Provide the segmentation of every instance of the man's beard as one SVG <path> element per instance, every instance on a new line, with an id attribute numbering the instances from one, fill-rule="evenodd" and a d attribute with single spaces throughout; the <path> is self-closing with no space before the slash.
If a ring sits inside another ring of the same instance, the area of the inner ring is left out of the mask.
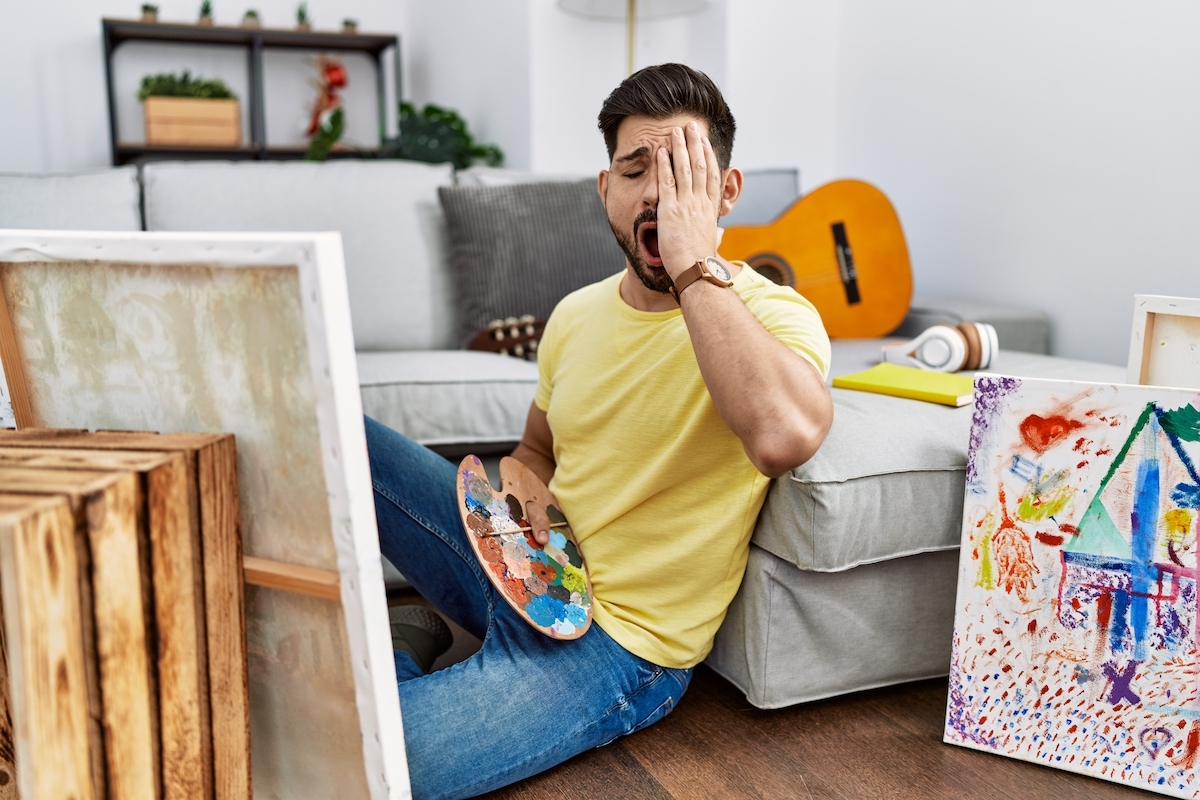
<path id="1" fill-rule="evenodd" d="M 632 236 L 619 230 L 610 217 L 609 224 L 619 244 L 640 280 L 651 291 L 667 294 L 674 285 L 664 268 L 653 267 L 646 263 L 639 245 L 638 230 L 643 223 L 656 221 L 657 217 L 655 209 L 646 209 L 634 220 Z"/>

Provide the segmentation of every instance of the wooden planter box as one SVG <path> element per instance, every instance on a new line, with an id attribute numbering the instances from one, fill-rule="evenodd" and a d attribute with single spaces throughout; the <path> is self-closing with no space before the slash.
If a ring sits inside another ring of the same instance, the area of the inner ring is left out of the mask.
<path id="1" fill-rule="evenodd" d="M 239 102 L 235 99 L 209 99 L 174 97 L 149 97 L 144 102 L 145 137 L 147 145 L 222 146 L 235 147 L 241 145 L 241 132 Z"/>

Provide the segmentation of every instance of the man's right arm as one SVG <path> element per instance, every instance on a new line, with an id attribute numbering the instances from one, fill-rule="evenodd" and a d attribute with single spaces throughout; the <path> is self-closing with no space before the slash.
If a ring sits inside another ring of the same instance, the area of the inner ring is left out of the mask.
<path id="1" fill-rule="evenodd" d="M 555 472 L 556 465 L 553 453 L 553 434 L 548 423 L 546 412 L 542 411 L 535 403 L 531 403 L 522 439 L 511 455 L 529 468 L 548 486 Z"/>

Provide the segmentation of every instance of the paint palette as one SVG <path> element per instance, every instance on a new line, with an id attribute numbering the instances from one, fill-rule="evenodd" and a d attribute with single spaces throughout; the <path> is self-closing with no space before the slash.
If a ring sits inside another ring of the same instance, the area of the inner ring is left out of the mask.
<path id="1" fill-rule="evenodd" d="M 467 537 L 487 576 L 512 608 L 536 629 L 555 639 L 574 639 L 583 635 L 592 623 L 592 591 L 589 577 L 572 530 L 545 484 L 525 465 L 510 456 L 500 461 L 501 490 L 494 490 L 479 459 L 471 454 L 461 462 L 457 477 L 457 497 Z M 544 511 L 550 523 L 550 540 L 544 547 L 534 539 L 529 517 Z"/>

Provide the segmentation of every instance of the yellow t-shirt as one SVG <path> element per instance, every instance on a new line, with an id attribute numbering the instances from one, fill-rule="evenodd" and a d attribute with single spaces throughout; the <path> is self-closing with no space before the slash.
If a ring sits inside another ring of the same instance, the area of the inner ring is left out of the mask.
<path id="1" fill-rule="evenodd" d="M 594 591 L 593 620 L 626 650 L 661 666 L 687 668 L 703 660 L 741 582 L 748 556 L 749 540 L 770 481 L 751 464 L 739 440 L 719 416 L 700 373 L 681 310 L 646 312 L 631 308 L 618 294 L 623 272 L 572 293 L 558 304 L 547 324 L 538 352 L 540 378 L 535 403 L 548 414 L 557 469 L 549 486 L 570 521 L 588 568 Z M 830 355 L 829 342 L 816 309 L 800 295 L 743 266 L 732 288 L 766 329 L 826 374 Z"/>

